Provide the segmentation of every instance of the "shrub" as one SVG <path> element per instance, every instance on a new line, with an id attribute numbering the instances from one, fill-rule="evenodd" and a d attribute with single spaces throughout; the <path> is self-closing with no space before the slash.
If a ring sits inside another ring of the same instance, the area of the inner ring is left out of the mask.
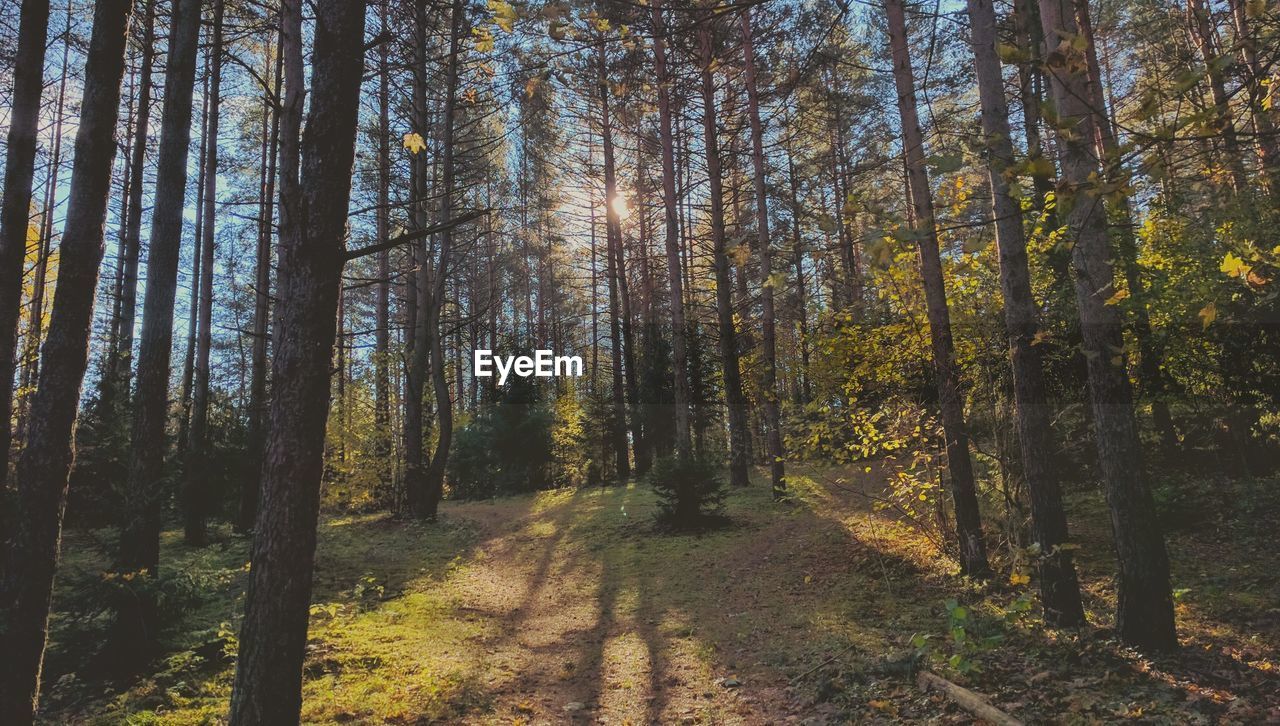
<path id="1" fill-rule="evenodd" d="M 657 460 L 647 476 L 648 482 L 660 500 L 659 522 L 671 528 L 685 530 L 702 528 L 721 520 L 720 509 L 726 492 L 720 463 L 706 456 L 674 454 Z"/>

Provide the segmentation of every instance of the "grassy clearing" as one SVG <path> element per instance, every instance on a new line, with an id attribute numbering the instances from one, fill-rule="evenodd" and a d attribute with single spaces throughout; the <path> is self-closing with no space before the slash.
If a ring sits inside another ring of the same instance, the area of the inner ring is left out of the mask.
<path id="1" fill-rule="evenodd" d="M 903 675 L 884 670 L 882 658 L 920 649 L 930 666 L 989 695 L 994 703 L 1028 721 L 1254 722 L 1280 716 L 1276 598 L 1280 579 L 1266 563 L 1256 512 L 1232 516 L 1217 526 L 1171 536 L 1185 653 L 1163 661 L 1147 661 L 1107 640 L 1111 573 L 1104 512 L 1096 496 L 1072 500 L 1073 525 L 1092 546 L 1080 554 L 1094 627 L 1082 632 L 1045 631 L 1022 611 L 1029 604 L 1027 586 L 971 586 L 953 577 L 954 567 L 908 526 L 872 511 L 857 490 L 873 491 L 877 474 L 858 471 L 843 488 L 829 485 L 836 472 L 801 472 L 793 478 L 794 501 L 775 506 L 763 485 L 731 493 L 726 508 L 733 526 L 700 535 L 662 536 L 653 532 L 654 496 L 642 486 L 551 492 L 490 502 L 448 504 L 442 524 L 426 526 L 374 516 L 328 519 L 322 524 L 304 695 L 304 721 L 315 723 L 486 723 L 755 723 L 810 717 L 821 720 L 965 722 L 966 717 L 935 696 L 921 695 Z M 58 592 L 43 718 L 50 723 L 217 723 L 226 711 L 246 555 L 244 540 L 221 530 L 213 547 L 195 552 L 180 545 L 178 533 L 166 533 L 164 561 L 201 584 L 202 602 L 164 634 L 165 651 L 143 677 L 114 679 L 71 672 L 87 655 L 63 648 L 96 624 L 72 606 L 104 565 L 94 541 L 107 532 L 71 532 Z"/>

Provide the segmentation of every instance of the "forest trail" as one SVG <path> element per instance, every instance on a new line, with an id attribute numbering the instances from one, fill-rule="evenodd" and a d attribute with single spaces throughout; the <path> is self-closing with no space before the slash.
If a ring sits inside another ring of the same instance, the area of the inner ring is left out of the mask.
<path id="1" fill-rule="evenodd" d="M 932 667 L 989 697 L 993 704 L 1030 723 L 1072 714 L 1086 721 L 1255 722 L 1280 716 L 1275 612 L 1257 604 L 1280 591 L 1280 578 L 1265 569 L 1239 522 L 1171 540 L 1182 566 L 1175 585 L 1191 589 L 1179 604 L 1184 653 L 1156 663 L 1114 646 L 1105 628 L 1047 632 L 1016 611 L 1029 587 L 997 584 L 981 590 L 954 577 L 954 565 L 913 529 L 871 506 L 887 473 L 877 468 L 815 471 L 796 467 L 790 503 L 773 504 L 763 480 L 731 493 L 725 505 L 732 525 L 697 536 L 654 532 L 655 497 L 645 485 L 557 491 L 480 502 L 445 503 L 440 524 L 426 525 L 371 515 L 328 519 L 321 528 L 304 689 L 305 723 L 634 724 L 723 724 L 883 722 L 966 723 L 970 718 L 936 694 L 923 694 L 902 673 L 884 672 L 883 657 L 910 651 L 914 635 L 924 639 Z M 245 540 L 220 529 L 214 547 L 194 551 L 179 544 L 180 532 L 166 532 L 165 547 L 181 576 L 219 591 L 175 623 L 165 655 L 147 677 L 113 685 L 65 674 L 83 655 L 60 648 L 84 622 L 73 613 L 56 612 L 48 672 L 54 685 L 42 715 L 48 723 L 217 723 L 224 719 L 232 674 L 230 658 L 214 655 L 228 640 L 244 575 Z M 1080 553 L 1091 623 L 1107 624 L 1110 567 L 1101 504 L 1090 499 L 1073 502 L 1073 524 L 1092 545 Z M 62 592 L 99 577 L 103 562 L 90 545 L 92 532 L 71 532 Z M 961 647 L 952 636 L 946 601 L 957 600 L 970 611 L 965 627 L 972 647 Z M 1215 559 L 1242 563 L 1226 573 L 1209 566 Z M 964 673 L 947 666 L 955 655 Z M 1258 615 L 1242 620 L 1242 607 Z"/>

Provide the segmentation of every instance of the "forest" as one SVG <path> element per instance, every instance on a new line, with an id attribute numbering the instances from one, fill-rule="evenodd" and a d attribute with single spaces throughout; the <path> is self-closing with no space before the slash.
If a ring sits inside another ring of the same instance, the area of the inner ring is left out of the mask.
<path id="1" fill-rule="evenodd" d="M 1257 0 L 0 0 L 0 676 L 0 724 L 411 724 L 1280 723 L 1280 575 L 1269 558 L 1280 510 L 1280 142 L 1280 6 Z"/>

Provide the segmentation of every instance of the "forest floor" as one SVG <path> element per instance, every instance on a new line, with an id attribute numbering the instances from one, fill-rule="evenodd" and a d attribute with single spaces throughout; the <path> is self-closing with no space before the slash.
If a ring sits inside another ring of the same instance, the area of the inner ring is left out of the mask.
<path id="1" fill-rule="evenodd" d="M 773 504 L 762 481 L 727 498 L 728 527 L 696 536 L 654 532 L 655 499 L 645 485 L 547 492 L 480 503 L 446 503 L 441 523 L 429 526 L 377 516 L 328 518 L 321 527 L 302 720 L 314 723 L 726 723 L 969 722 L 971 718 L 937 694 L 925 694 L 892 662 L 903 653 L 923 651 L 923 665 L 984 695 L 992 704 L 1029 723 L 1254 723 L 1280 720 L 1280 571 L 1271 555 L 1276 511 L 1237 508 L 1170 535 L 1183 650 L 1175 656 L 1149 660 L 1116 645 L 1109 633 L 1112 563 L 1101 495 L 1076 496 L 1070 502 L 1092 627 L 1077 631 L 1046 630 L 1025 612 L 1028 585 L 965 583 L 922 535 L 870 506 L 866 493 L 879 493 L 884 474 L 859 468 L 851 472 L 796 470 L 790 503 Z M 48 723 L 218 723 L 225 714 L 232 676 L 233 616 L 242 609 L 247 543 L 227 530 L 218 530 L 213 547 L 184 548 L 178 532 L 166 532 L 163 562 L 202 596 L 163 636 L 164 651 L 140 677 L 71 672 L 86 660 L 85 636 L 102 616 L 82 602 L 101 577 L 105 531 L 69 531 L 55 607 L 42 717 Z"/>

